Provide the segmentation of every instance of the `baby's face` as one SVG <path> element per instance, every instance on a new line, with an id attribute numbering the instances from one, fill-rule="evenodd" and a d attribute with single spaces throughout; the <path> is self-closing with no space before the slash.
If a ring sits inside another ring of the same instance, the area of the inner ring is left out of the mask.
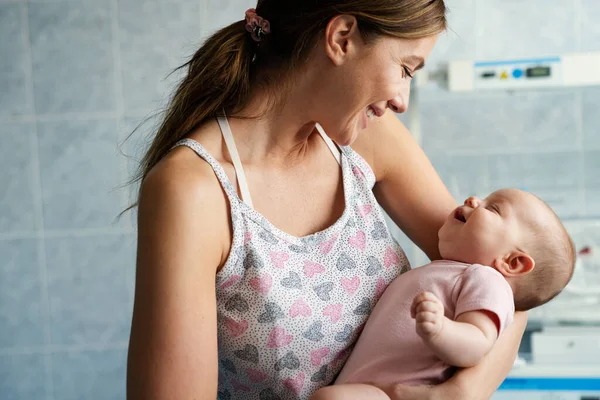
<path id="1" fill-rule="evenodd" d="M 495 259 L 507 257 L 515 251 L 528 252 L 525 245 L 531 238 L 531 230 L 528 226 L 528 221 L 536 221 L 547 217 L 547 210 L 541 201 L 531 194 L 515 189 L 503 189 L 493 193 L 486 198 L 481 200 L 475 197 L 471 197 L 465 200 L 464 205 L 459 207 L 452 212 L 439 232 L 439 249 L 443 258 L 472 264 L 492 265 Z"/>

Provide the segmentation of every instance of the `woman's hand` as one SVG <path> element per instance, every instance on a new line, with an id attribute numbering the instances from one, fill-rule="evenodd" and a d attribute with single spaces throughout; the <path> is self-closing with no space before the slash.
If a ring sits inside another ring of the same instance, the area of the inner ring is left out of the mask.
<path id="1" fill-rule="evenodd" d="M 378 387 L 386 393 L 391 400 L 464 400 L 468 398 L 451 382 L 449 381 L 436 386 L 409 386 L 398 384 L 389 385 L 386 387 Z"/>

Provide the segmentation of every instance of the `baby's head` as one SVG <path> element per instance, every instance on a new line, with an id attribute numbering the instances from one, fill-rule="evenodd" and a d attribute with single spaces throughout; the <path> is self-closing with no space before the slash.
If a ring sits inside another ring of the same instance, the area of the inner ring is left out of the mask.
<path id="1" fill-rule="evenodd" d="M 542 305 L 558 295 L 571 279 L 575 261 L 575 248 L 566 230 L 552 209 L 539 198 L 529 193 L 514 189 L 502 189 L 481 200 L 474 197 L 468 198 L 462 206 L 453 211 L 439 232 L 439 248 L 442 258 L 467 263 L 491 266 L 500 272 L 508 281 L 514 292 L 516 310 L 523 311 Z"/>

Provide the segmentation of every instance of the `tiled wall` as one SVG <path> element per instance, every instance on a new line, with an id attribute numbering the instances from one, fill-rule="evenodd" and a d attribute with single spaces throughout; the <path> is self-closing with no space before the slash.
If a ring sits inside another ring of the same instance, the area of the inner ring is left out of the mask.
<path id="1" fill-rule="evenodd" d="M 453 194 L 460 198 L 473 194 L 483 195 L 497 188 L 509 186 L 525 188 L 541 196 L 565 219 L 600 217 L 600 183 L 598 179 L 600 152 L 599 88 L 584 88 L 504 92 L 483 92 L 467 94 L 451 94 L 431 88 L 421 92 L 422 145 Z M 450 59 L 495 59 L 553 55 L 577 51 L 600 50 L 600 30 L 597 22 L 600 17 L 600 3 L 593 0 L 505 0 L 501 1 L 449 0 L 451 30 L 440 38 L 439 46 L 433 51 L 429 64 L 434 67 Z"/>
<path id="2" fill-rule="evenodd" d="M 549 203 L 563 220 L 599 218 L 600 211 L 600 87 L 503 92 L 494 91 L 460 94 L 447 92 L 435 84 L 419 91 L 419 103 L 422 146 L 454 196 L 459 202 L 471 195 L 485 196 L 495 189 L 506 187 L 524 188 L 537 194 Z M 458 59 L 485 60 L 558 55 L 577 51 L 600 51 L 600 2 L 593 0 L 448 0 L 450 31 L 441 35 L 427 63 L 426 70 L 435 70 L 449 60 Z M 409 256 L 418 263 L 425 259 L 409 246 Z"/>
<path id="3" fill-rule="evenodd" d="M 207 33 L 233 19 L 241 19 L 253 1 L 154 0 L 52 0 L 22 1 L 0 0 L 0 367 L 0 399 L 125 399 L 125 364 L 133 295 L 135 240 L 131 215 L 115 223 L 115 218 L 128 202 L 130 192 L 119 188 L 128 178 L 136 162 L 119 155 L 118 144 L 144 118 L 163 104 L 178 75 L 167 78 L 168 73 L 192 54 Z M 135 154 L 144 143 L 141 132 L 123 145 L 124 153 Z"/>
<path id="4" fill-rule="evenodd" d="M 133 225 L 129 217 L 115 224 L 113 220 L 129 199 L 128 190 L 112 190 L 125 181 L 135 163 L 118 154 L 117 144 L 143 118 L 163 103 L 177 76 L 166 78 L 171 69 L 185 61 L 208 32 L 242 17 L 245 9 L 255 4 L 252 0 L 0 0 L 0 188 L 0 339 L 0 399 L 124 399 L 125 361 L 133 291 L 134 243 Z M 593 172 L 600 168 L 600 139 L 597 129 L 599 89 L 585 89 L 467 95 L 457 96 L 430 88 L 422 94 L 423 145 L 456 197 L 486 192 L 495 187 L 521 185 L 542 194 L 565 217 L 600 215 L 600 178 Z M 593 0 L 450 0 L 452 31 L 442 38 L 429 63 L 433 65 L 451 58 L 480 58 L 553 54 L 570 51 L 600 49 L 600 4 Z M 144 140 L 141 132 L 124 146 L 125 153 L 136 153 Z"/>

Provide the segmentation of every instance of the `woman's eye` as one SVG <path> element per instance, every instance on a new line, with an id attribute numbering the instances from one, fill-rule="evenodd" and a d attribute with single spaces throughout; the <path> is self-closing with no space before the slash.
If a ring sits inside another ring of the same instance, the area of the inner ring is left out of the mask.
<path id="1" fill-rule="evenodd" d="M 409 78 L 413 78 L 413 76 L 410 71 L 407 67 L 403 67 L 404 69 L 405 77 L 408 76 Z"/>

